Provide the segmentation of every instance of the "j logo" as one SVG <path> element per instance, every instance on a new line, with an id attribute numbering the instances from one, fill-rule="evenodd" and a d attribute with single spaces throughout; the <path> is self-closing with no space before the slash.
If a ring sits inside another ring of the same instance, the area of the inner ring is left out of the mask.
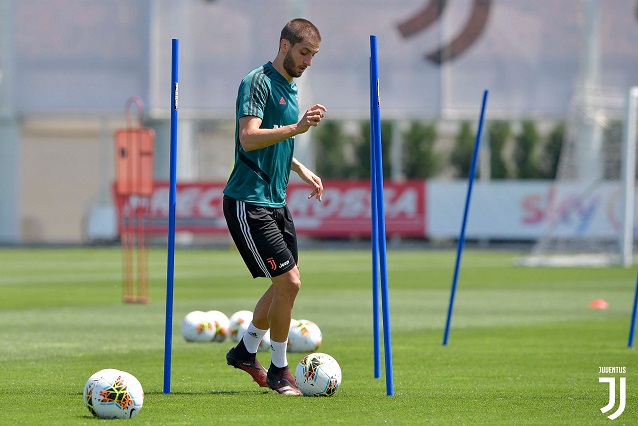
<path id="1" fill-rule="evenodd" d="M 277 265 L 274 259 L 274 258 L 271 257 L 266 260 L 269 262 L 270 266 L 273 271 L 277 269 Z"/>
<path id="2" fill-rule="evenodd" d="M 492 0 L 473 0 L 470 17 L 463 28 L 457 36 L 447 43 L 432 51 L 427 53 L 427 59 L 439 65 L 443 63 L 454 59 L 459 56 L 475 43 L 487 25 Z M 447 0 L 430 0 L 428 4 L 421 10 L 397 26 L 402 37 L 407 38 L 425 30 L 431 25 L 436 24 L 441 18 L 443 11 L 447 4 Z"/>
<path id="3" fill-rule="evenodd" d="M 615 405 L 615 389 L 616 377 L 599 377 L 599 383 L 605 382 L 609 383 L 609 403 L 605 406 L 600 409 L 602 413 L 606 413 L 610 411 Z M 623 412 L 625 408 L 626 398 L 626 377 L 620 377 L 619 380 L 620 387 L 619 392 L 619 400 L 620 398 L 618 409 L 613 413 L 607 417 L 612 420 L 618 418 Z"/>

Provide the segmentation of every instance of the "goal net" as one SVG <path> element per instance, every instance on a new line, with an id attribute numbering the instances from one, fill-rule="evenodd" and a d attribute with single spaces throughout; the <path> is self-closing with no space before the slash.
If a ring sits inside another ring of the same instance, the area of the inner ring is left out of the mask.
<path id="1" fill-rule="evenodd" d="M 565 136 L 561 151 L 556 179 L 551 187 L 543 231 L 528 256 L 518 260 L 520 264 L 528 266 L 603 266 L 622 263 L 628 266 L 631 262 L 633 242 L 633 216 L 635 168 L 636 120 L 636 88 L 627 93 L 606 88 L 589 87 L 583 89 L 572 99 L 565 127 Z"/>

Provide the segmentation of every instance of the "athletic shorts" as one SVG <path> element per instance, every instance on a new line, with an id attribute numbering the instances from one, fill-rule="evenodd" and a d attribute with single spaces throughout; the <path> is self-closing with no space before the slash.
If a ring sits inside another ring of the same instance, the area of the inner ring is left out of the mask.
<path id="1" fill-rule="evenodd" d="M 287 207 L 275 208 L 256 206 L 224 196 L 223 203 L 223 211 L 231 235 L 246 265 L 254 278 L 261 277 L 269 278 L 278 276 L 294 268 L 298 261 L 298 254 L 296 233 L 292 217 Z"/>

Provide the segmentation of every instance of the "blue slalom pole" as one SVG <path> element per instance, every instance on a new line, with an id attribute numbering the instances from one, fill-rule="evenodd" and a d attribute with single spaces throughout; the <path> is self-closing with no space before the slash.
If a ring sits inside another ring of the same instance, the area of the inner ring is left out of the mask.
<path id="1" fill-rule="evenodd" d="M 178 63 L 179 39 L 172 39 L 172 49 L 171 118 L 170 149 L 170 178 L 169 201 L 168 257 L 167 262 L 166 303 L 164 370 L 163 392 L 169 395 L 170 391 L 172 348 L 173 295 L 174 279 L 175 224 L 176 186 L 177 142 L 178 112 Z"/>
<path id="2" fill-rule="evenodd" d="M 636 323 L 638 312 L 638 278 L 637 280 L 635 294 L 634 299 L 632 315 L 630 327 L 628 346 L 629 348 L 633 348 L 636 329 Z"/>
<path id="3" fill-rule="evenodd" d="M 373 112 L 372 116 L 374 131 L 370 136 L 375 138 L 373 144 L 375 168 L 371 172 L 376 175 L 377 184 L 375 193 L 377 209 L 377 219 L 379 250 L 379 260 L 381 280 L 381 293 L 384 339 L 387 396 L 393 396 L 394 392 L 390 325 L 388 279 L 386 248 L 386 229 L 385 225 L 383 171 L 382 166 L 381 131 L 379 95 L 379 82 L 377 48 L 377 37 L 371 34 L 370 38 L 371 54 L 371 86 L 374 85 L 371 104 Z"/>
<path id="4" fill-rule="evenodd" d="M 467 220 L 471 198 L 473 183 L 475 179 L 477 162 L 484 121 L 484 116 L 488 94 L 488 90 L 484 90 L 482 104 L 472 160 L 464 212 L 459 240 L 457 250 L 457 254 L 451 291 L 443 342 L 444 347 L 448 343 L 452 316 L 461 260 L 465 239 L 465 233 Z"/>
<path id="5" fill-rule="evenodd" d="M 376 156 L 374 147 L 375 135 L 375 111 L 373 105 L 373 101 L 374 97 L 373 93 L 376 89 L 376 83 L 371 77 L 370 82 L 370 159 L 371 181 L 371 216 L 372 268 L 372 303 L 373 325 L 374 359 L 374 378 L 381 378 L 381 357 L 380 342 L 381 338 L 380 325 L 379 296 L 379 258 L 378 229 L 377 224 L 378 220 L 377 201 L 376 195 L 378 183 L 378 177 L 376 171 Z"/>

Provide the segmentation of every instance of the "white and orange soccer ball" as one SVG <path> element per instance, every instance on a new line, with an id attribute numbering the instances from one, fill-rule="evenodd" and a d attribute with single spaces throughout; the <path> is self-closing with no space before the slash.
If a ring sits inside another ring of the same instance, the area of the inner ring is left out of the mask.
<path id="1" fill-rule="evenodd" d="M 215 336 L 211 341 L 218 342 L 223 342 L 226 338 L 229 332 L 229 327 L 230 323 L 229 319 L 225 314 L 220 311 L 216 310 L 213 310 L 206 312 L 213 324 L 215 328 Z"/>
<path id="2" fill-rule="evenodd" d="M 93 407 L 92 398 L 93 388 L 98 381 L 104 376 L 107 375 L 118 374 L 120 370 L 114 369 L 103 369 L 90 376 L 86 383 L 84 387 L 83 394 L 83 398 L 85 405 L 93 416 L 98 416 Z"/>
<path id="3" fill-rule="evenodd" d="M 233 342 L 239 342 L 243 336 L 251 321 L 252 321 L 253 315 L 252 311 L 245 310 L 241 310 L 236 312 L 229 317 L 229 336 Z"/>
<path id="4" fill-rule="evenodd" d="M 306 356 L 300 361 L 295 370 L 295 379 L 298 387 L 305 396 L 330 396 L 334 395 L 341 385 L 342 375 L 340 367 L 336 360 L 330 355 L 323 353 L 313 353 Z"/>
<path id="5" fill-rule="evenodd" d="M 185 340 L 189 342 L 210 342 L 216 337 L 216 328 L 213 321 L 207 313 L 202 311 L 192 311 L 185 316 L 181 325 L 181 333 Z"/>
<path id="6" fill-rule="evenodd" d="M 143 406 L 144 392 L 140 382 L 130 373 L 115 369 L 104 369 L 93 374 L 88 380 L 84 388 L 83 397 L 85 405 L 94 416 L 106 419 L 127 419 L 135 417 L 139 412 Z"/>
<path id="7" fill-rule="evenodd" d="M 322 334 L 320 328 L 314 322 L 307 320 L 292 320 L 288 336 L 288 352 L 312 352 L 317 350 L 320 346 L 322 342 Z"/>

